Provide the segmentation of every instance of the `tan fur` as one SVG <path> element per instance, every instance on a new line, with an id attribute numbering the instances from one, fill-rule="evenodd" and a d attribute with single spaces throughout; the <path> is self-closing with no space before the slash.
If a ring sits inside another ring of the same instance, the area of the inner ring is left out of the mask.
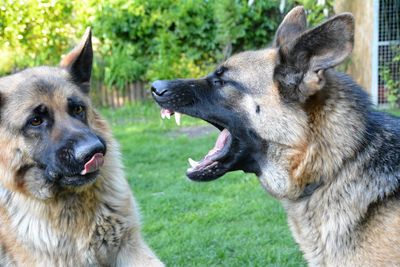
<path id="1" fill-rule="evenodd" d="M 269 140 L 269 150 L 259 179 L 263 187 L 274 196 L 282 200 L 288 212 L 288 220 L 295 238 L 300 245 L 310 266 L 399 266 L 400 232 L 397 228 L 400 224 L 400 203 L 395 201 L 388 203 L 388 208 L 371 218 L 361 236 L 350 236 L 349 244 L 345 245 L 336 239 L 336 235 L 346 235 L 345 231 L 353 221 L 359 221 L 367 210 L 370 199 L 375 197 L 376 192 L 354 191 L 350 199 L 344 200 L 332 190 L 339 190 L 351 181 L 356 180 L 360 174 L 359 166 L 343 167 L 343 159 L 354 157 L 360 144 L 361 133 L 365 128 L 364 118 L 358 113 L 352 111 L 352 100 L 347 98 L 339 91 L 331 91 L 329 97 L 319 93 L 310 98 L 304 111 L 288 106 L 281 102 L 275 85 L 266 82 L 267 86 L 262 92 L 255 91 L 243 96 L 238 103 L 240 112 L 248 114 L 251 125 L 263 139 Z M 320 181 L 322 176 L 324 185 L 315 193 L 310 201 L 303 202 L 298 200 L 304 189 L 309 184 Z M 234 59 L 240 63 L 240 68 L 248 71 L 247 75 L 255 77 L 260 74 L 251 69 L 254 63 L 248 55 L 236 55 L 244 60 Z M 272 56 L 270 60 L 258 66 L 263 72 L 262 77 L 272 77 L 268 66 L 275 64 Z M 235 71 L 238 67 L 230 67 L 228 73 L 237 80 L 242 76 Z M 254 115 L 256 104 L 261 106 L 260 116 Z M 273 49 L 260 52 L 261 53 L 275 53 Z M 342 173 L 340 177 L 336 177 L 338 172 Z M 340 222 L 339 226 L 331 222 Z"/>
<path id="2" fill-rule="evenodd" d="M 91 106 L 88 96 L 66 78 L 69 78 L 67 71 L 57 68 L 38 67 L 0 79 L 1 109 L 0 142 L 1 149 L 0 160 L 0 266 L 121 266 L 163 266 L 141 237 L 138 209 L 129 185 L 125 179 L 118 145 L 112 136 L 108 125 Z M 32 157 L 33 153 L 43 145 L 40 140 L 33 141 L 23 135 L 21 129 L 32 109 L 41 104 L 47 106 L 54 114 L 54 125 L 49 142 L 58 142 L 66 131 L 74 131 L 72 125 L 77 123 L 67 113 L 67 99 L 71 95 L 86 101 L 88 126 L 106 141 L 107 151 L 104 164 L 101 168 L 98 177 L 94 183 L 77 187 L 58 187 L 46 181 L 41 169 L 37 167 Z M 49 90 L 37 87 L 36 82 L 53 89 Z"/>
<path id="3" fill-rule="evenodd" d="M 280 93 L 274 74 L 275 67 L 280 64 L 277 47 L 241 53 L 230 58 L 222 66 L 226 68 L 223 78 L 229 81 L 222 89 L 226 102 L 249 123 L 248 128 L 254 130 L 258 136 L 268 144 L 267 149 L 262 148 L 254 154 L 260 166 L 258 177 L 262 186 L 271 194 L 281 200 L 287 211 L 289 224 L 294 236 L 310 266 L 400 266 L 400 227 L 399 175 L 397 156 L 399 134 L 394 120 L 381 115 L 381 121 L 375 121 L 367 99 L 350 79 L 334 70 L 329 66 L 324 69 L 314 69 L 314 59 L 310 60 L 310 69 L 305 72 L 299 85 L 295 90 L 299 90 L 301 95 L 297 100 L 291 100 Z M 344 42 L 337 41 L 338 45 L 343 45 L 343 50 L 325 43 L 332 51 L 315 57 L 315 63 L 337 65 L 350 53 L 352 45 L 352 20 L 350 15 L 346 14 L 336 20 L 345 25 Z M 283 36 L 274 41 L 284 45 L 280 52 L 290 54 L 290 50 L 298 35 L 305 31 L 304 10 L 296 8 L 283 23 L 298 23 L 296 28 L 284 24 L 280 29 L 292 34 L 291 39 Z M 392 153 L 390 156 L 376 163 L 388 153 Z M 387 142 L 391 142 L 387 149 L 382 148 Z M 316 187 L 307 192 L 309 185 Z M 242 85 L 239 91 L 234 84 Z M 371 167 L 370 162 L 376 162 Z"/>

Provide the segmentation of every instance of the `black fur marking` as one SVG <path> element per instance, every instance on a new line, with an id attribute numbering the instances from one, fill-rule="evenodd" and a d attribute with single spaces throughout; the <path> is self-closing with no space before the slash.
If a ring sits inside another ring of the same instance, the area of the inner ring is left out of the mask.
<path id="1" fill-rule="evenodd" d="M 288 102 L 293 102 L 291 101 L 298 102 L 301 98 L 301 92 L 298 88 L 303 78 L 304 74 L 303 72 L 294 66 L 289 66 L 280 64 L 275 67 L 273 76 L 274 80 L 278 81 L 278 88 L 279 92 L 282 97 L 282 99 Z"/>
<path id="2" fill-rule="evenodd" d="M 90 81 L 91 74 L 92 68 L 93 54 L 92 47 L 91 38 L 88 38 L 88 39 L 80 54 L 76 60 L 72 65 L 70 68 L 70 71 L 73 78 L 77 83 L 85 83 Z"/>
<path id="3" fill-rule="evenodd" d="M 86 104 L 81 100 L 75 97 L 70 97 L 72 98 L 68 98 L 68 111 L 71 116 L 81 121 L 86 124 L 87 124 Z M 84 109 L 83 110 L 80 114 L 74 114 L 73 109 L 79 106 L 80 106 Z"/>
<path id="4" fill-rule="evenodd" d="M 260 113 L 260 106 L 258 104 L 256 107 L 256 113 Z"/>
<path id="5" fill-rule="evenodd" d="M 234 87 L 240 92 L 245 93 L 250 93 L 251 91 L 245 86 L 241 83 L 236 81 L 230 80 L 225 82 L 228 84 L 229 84 Z"/>

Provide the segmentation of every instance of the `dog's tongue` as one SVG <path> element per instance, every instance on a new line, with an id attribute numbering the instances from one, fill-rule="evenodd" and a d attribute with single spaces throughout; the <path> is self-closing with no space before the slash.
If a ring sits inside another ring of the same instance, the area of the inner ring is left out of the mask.
<path id="1" fill-rule="evenodd" d="M 229 131 L 227 129 L 223 129 L 225 130 L 221 131 L 214 146 L 215 147 L 211 149 L 206 156 L 206 158 L 213 155 L 222 150 L 227 142 L 230 135 Z"/>
<path id="2" fill-rule="evenodd" d="M 83 175 L 97 171 L 103 164 L 104 162 L 104 155 L 101 153 L 96 153 L 84 166 L 84 168 L 81 173 L 81 175 Z"/>

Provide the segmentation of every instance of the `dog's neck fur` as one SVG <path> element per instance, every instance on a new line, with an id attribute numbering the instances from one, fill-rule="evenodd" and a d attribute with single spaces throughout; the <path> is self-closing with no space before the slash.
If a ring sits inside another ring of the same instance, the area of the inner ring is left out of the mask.
<path id="1" fill-rule="evenodd" d="M 345 258 L 348 249 L 353 249 L 360 253 L 362 249 L 355 247 L 354 232 L 359 230 L 364 219 L 371 214 L 371 207 L 383 199 L 398 193 L 400 172 L 399 168 L 382 171 L 391 166 L 397 166 L 400 152 L 400 138 L 399 131 L 382 126 L 376 122 L 378 116 L 380 120 L 395 120 L 385 115 L 379 115 L 371 110 L 367 95 L 348 77 L 332 70 L 327 72 L 327 82 L 325 88 L 308 100 L 305 109 L 308 115 L 311 127 L 305 144 L 300 145 L 288 161 L 291 168 L 288 172 L 298 184 L 294 187 L 304 190 L 308 184 L 321 183 L 309 196 L 290 200 L 286 198 L 282 201 L 287 210 L 289 223 L 296 240 L 299 244 L 311 266 L 319 266 L 330 265 L 335 261 L 339 267 L 351 264 L 350 260 Z M 390 144 L 398 149 L 389 156 L 384 156 L 388 149 L 383 146 Z M 356 235 L 362 238 L 361 231 Z M 367 166 L 362 165 L 363 161 Z M 335 254 L 330 253 L 335 250 Z"/>
<path id="2" fill-rule="evenodd" d="M 326 73 L 326 85 L 323 89 L 312 96 L 304 103 L 304 109 L 308 117 L 309 127 L 307 131 L 307 135 L 303 143 L 297 145 L 294 150 L 296 150 L 291 172 L 295 180 L 306 184 L 315 182 L 323 179 L 325 183 L 334 178 L 336 173 L 339 171 L 346 160 L 351 160 L 365 143 L 364 142 L 368 124 L 368 112 L 370 104 L 367 96 L 350 78 L 341 73 L 329 69 Z"/>

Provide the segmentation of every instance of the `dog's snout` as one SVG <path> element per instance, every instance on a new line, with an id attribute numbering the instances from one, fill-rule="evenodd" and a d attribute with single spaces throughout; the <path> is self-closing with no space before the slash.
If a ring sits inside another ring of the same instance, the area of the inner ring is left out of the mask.
<path id="1" fill-rule="evenodd" d="M 159 96 L 161 96 L 168 92 L 167 83 L 168 82 L 159 80 L 152 83 L 151 88 L 153 94 Z"/>

